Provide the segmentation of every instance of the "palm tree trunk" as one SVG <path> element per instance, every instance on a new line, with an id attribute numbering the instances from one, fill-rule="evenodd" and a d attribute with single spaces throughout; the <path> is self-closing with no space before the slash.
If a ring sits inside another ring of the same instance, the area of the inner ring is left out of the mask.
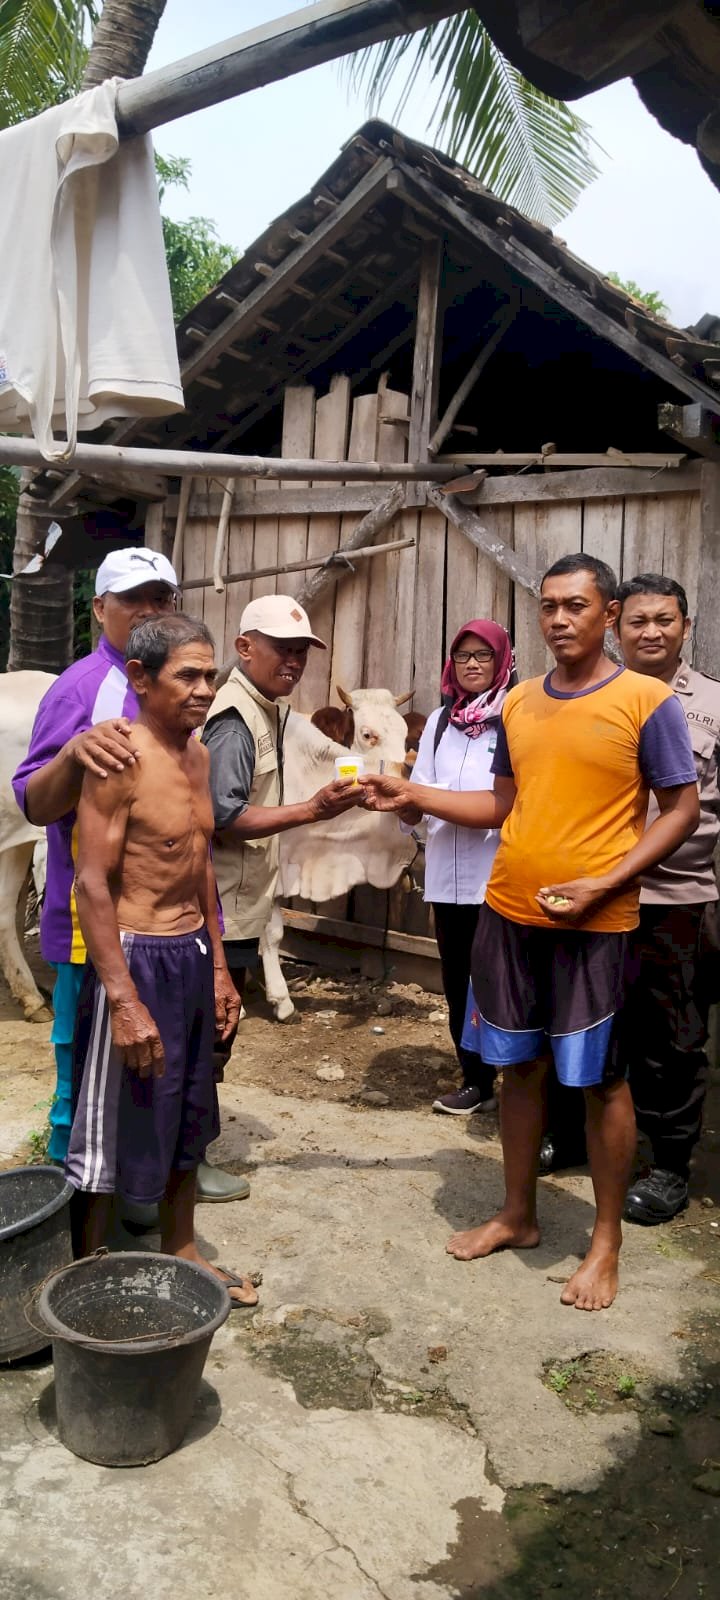
<path id="1" fill-rule="evenodd" d="M 92 44 L 83 80 L 83 89 L 94 87 L 110 77 L 132 78 L 141 75 L 144 70 L 157 28 L 165 8 L 166 0 L 105 0 L 102 12 L 94 31 Z"/>
<path id="2" fill-rule="evenodd" d="M 12 584 L 9 670 L 38 669 L 60 672 L 72 661 L 73 635 L 73 571 L 52 564 L 37 576 L 16 576 Z M 133 77 L 142 74 L 167 0 L 106 0 L 95 30 L 82 85 L 83 89 L 94 87 L 110 76 Z M 42 546 L 51 516 L 49 510 L 25 491 L 34 474 L 23 473 L 23 485 L 18 508 L 12 571 L 18 573 Z"/>

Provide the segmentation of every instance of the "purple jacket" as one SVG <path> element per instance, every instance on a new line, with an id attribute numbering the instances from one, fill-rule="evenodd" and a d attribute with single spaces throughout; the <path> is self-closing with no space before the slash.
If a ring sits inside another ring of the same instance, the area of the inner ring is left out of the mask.
<path id="1" fill-rule="evenodd" d="M 137 699 L 126 678 L 123 656 L 101 638 L 98 649 L 89 656 L 69 667 L 50 688 L 41 702 L 35 719 L 28 753 L 13 777 L 13 788 L 19 808 L 25 812 L 25 790 L 30 775 L 47 764 L 70 739 L 99 722 L 121 716 L 134 720 L 138 712 Z M 44 958 L 51 963 L 85 963 L 86 952 L 79 926 L 73 886 L 75 870 L 74 849 L 75 812 L 71 811 L 47 828 L 48 853 L 46 890 L 41 919 L 41 948 Z"/>

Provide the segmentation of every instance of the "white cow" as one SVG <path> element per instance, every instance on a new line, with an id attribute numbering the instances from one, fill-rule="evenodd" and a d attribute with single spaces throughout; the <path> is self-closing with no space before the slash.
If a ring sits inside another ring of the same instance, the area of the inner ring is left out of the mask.
<path id="1" fill-rule="evenodd" d="M 363 883 L 385 890 L 393 885 L 416 854 L 415 840 L 401 833 L 395 815 L 354 809 L 331 820 L 290 830 L 280 837 L 279 898 L 297 896 L 317 902 L 332 899 Z M 354 715 L 354 735 L 351 749 L 363 755 L 366 770 L 401 774 L 405 758 L 406 723 L 396 708 L 399 702 L 387 689 L 359 689 L 349 695 L 337 690 Z M 285 736 L 285 800 L 289 805 L 307 798 L 335 777 L 335 757 L 348 755 L 348 749 L 329 739 L 299 714 L 290 713 Z M 286 1020 L 294 1010 L 280 965 L 278 951 L 283 935 L 282 915 L 277 901 L 271 920 L 260 942 L 267 996 L 278 1020 Z"/>
<path id="2" fill-rule="evenodd" d="M 26 753 L 37 708 L 43 696 L 54 680 L 54 675 L 38 671 L 21 671 L 0 676 L 0 872 L 0 966 L 11 991 L 29 1021 L 47 1021 L 48 1012 L 23 953 L 17 927 L 17 913 L 28 871 L 35 855 L 36 882 L 44 871 L 45 832 L 29 823 L 17 806 L 11 786 L 12 775 Z"/>
<path id="3" fill-rule="evenodd" d="M 47 1009 L 21 950 L 16 923 L 17 906 L 35 852 L 37 873 L 44 861 L 45 832 L 31 825 L 17 807 L 9 780 L 28 748 L 37 707 L 54 678 L 43 672 L 18 672 L 0 676 L 0 963 L 9 987 L 29 1020 L 47 1020 Z M 318 902 L 336 897 L 365 882 L 382 889 L 392 886 L 416 853 L 415 841 L 400 833 L 395 816 L 354 809 L 329 821 L 292 830 L 281 836 L 281 868 L 278 894 L 282 897 L 298 896 Z M 398 702 L 389 690 L 358 690 L 341 696 L 353 712 L 355 729 L 351 748 L 363 755 L 367 771 L 401 772 L 405 756 L 406 723 L 397 709 Z M 303 716 L 292 712 L 287 725 L 285 747 L 285 799 L 288 804 L 303 800 L 334 779 L 334 758 L 348 754 L 345 747 L 328 739 Z M 286 1020 L 294 1011 L 277 954 L 284 932 L 278 903 L 260 944 L 268 997 L 278 1020 Z"/>

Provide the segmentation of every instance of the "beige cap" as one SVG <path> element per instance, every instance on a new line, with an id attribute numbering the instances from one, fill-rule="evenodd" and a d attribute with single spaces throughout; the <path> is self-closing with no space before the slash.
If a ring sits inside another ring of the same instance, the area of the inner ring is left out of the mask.
<path id="1" fill-rule="evenodd" d="M 240 620 L 239 633 L 244 634 L 254 630 L 272 638 L 285 640 L 298 639 L 305 640 L 322 649 L 327 649 L 326 644 L 312 632 L 310 621 L 306 612 L 291 595 L 273 594 L 254 599 L 243 610 Z"/>

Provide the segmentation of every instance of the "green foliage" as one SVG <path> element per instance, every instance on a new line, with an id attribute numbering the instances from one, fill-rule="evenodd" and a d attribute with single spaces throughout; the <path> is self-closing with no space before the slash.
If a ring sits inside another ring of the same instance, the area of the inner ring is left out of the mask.
<path id="1" fill-rule="evenodd" d="M 521 76 L 496 47 L 474 11 L 469 10 L 432 25 L 414 35 L 405 35 L 361 52 L 349 67 L 353 87 L 365 86 L 373 114 L 402 66 L 406 77 L 393 116 L 399 118 L 422 69 L 429 68 L 438 96 L 428 122 L 429 130 L 451 157 L 470 168 L 494 193 L 535 218 L 551 225 L 568 213 L 599 172 L 591 154 L 592 142 L 588 124 L 565 104 L 543 94 Z"/>
<path id="2" fill-rule="evenodd" d="M 86 28 L 97 20 L 98 8 L 94 0 L 0 0 L 0 128 L 5 128 L 36 114 L 48 106 L 60 102 L 79 90 L 87 57 Z"/>
<path id="3" fill-rule="evenodd" d="M 637 1380 L 632 1374 L 621 1374 L 617 1381 L 616 1390 L 618 1395 L 622 1398 L 629 1398 L 633 1397 L 637 1388 Z"/>
<path id="4" fill-rule="evenodd" d="M 660 318 L 666 318 L 670 310 L 658 291 L 644 291 L 633 279 L 623 280 L 616 272 L 610 272 L 606 275 L 608 280 L 641 303 L 654 315 Z"/>
<path id="5" fill-rule="evenodd" d="M 38 1102 L 33 1109 L 46 1112 L 43 1128 L 31 1130 L 28 1135 L 27 1142 L 29 1149 L 29 1164 L 47 1164 L 49 1157 L 49 1144 L 52 1132 L 47 1114 L 53 1103 L 52 1099 Z"/>
<path id="6" fill-rule="evenodd" d="M 553 1369 L 549 1372 L 547 1380 L 548 1386 L 556 1393 L 562 1395 L 567 1391 L 580 1369 L 578 1361 L 570 1361 L 564 1365 Z"/>
<path id="7" fill-rule="evenodd" d="M 206 217 L 193 217 L 180 224 L 163 215 L 162 222 L 175 321 L 179 322 L 195 304 L 215 286 L 237 259 L 237 251 L 218 239 L 215 224 Z M 188 189 L 191 170 L 190 160 L 180 157 L 163 157 L 156 153 L 156 169 L 161 204 L 168 186 Z"/>

